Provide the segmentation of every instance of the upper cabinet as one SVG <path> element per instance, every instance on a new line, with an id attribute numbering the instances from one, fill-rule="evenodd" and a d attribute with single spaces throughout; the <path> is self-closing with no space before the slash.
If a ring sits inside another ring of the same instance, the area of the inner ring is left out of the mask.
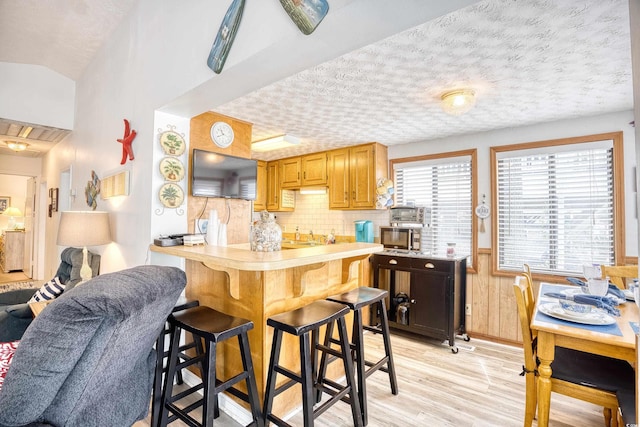
<path id="1" fill-rule="evenodd" d="M 281 161 L 272 161 L 267 163 L 267 175 L 266 179 L 267 183 L 267 190 L 266 209 L 269 211 L 293 211 L 295 206 L 295 197 L 292 190 L 283 189 L 281 186 L 281 180 L 280 176 L 281 170 Z"/>
<path id="2" fill-rule="evenodd" d="M 376 209 L 376 183 L 378 178 L 388 177 L 387 166 L 387 147 L 377 143 L 363 145 L 328 151 L 328 165 L 329 209 Z"/>
<path id="3" fill-rule="evenodd" d="M 280 172 L 281 176 L 280 181 L 281 188 L 289 189 L 293 189 L 301 187 L 301 157 L 293 157 L 280 160 Z"/>
<path id="4" fill-rule="evenodd" d="M 301 186 L 327 186 L 327 153 L 325 152 L 318 153 L 302 156 L 301 159 L 302 179 Z"/>
<path id="5" fill-rule="evenodd" d="M 257 168 L 256 191 L 256 198 L 254 202 L 254 211 L 262 211 L 267 209 L 267 161 L 257 161 Z"/>

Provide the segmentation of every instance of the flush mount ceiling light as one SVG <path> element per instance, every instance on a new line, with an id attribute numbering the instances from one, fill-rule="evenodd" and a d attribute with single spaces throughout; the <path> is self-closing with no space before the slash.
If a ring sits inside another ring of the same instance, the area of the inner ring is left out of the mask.
<path id="1" fill-rule="evenodd" d="M 474 106 L 476 101 L 475 96 L 475 91 L 468 89 L 460 89 L 443 93 L 441 96 L 441 108 L 447 113 L 453 115 L 460 115 L 470 110 Z"/>
<path id="2" fill-rule="evenodd" d="M 5 141 L 6 145 L 12 150 L 17 152 L 24 151 L 28 146 L 28 144 L 24 142 L 12 141 Z"/>
<path id="3" fill-rule="evenodd" d="M 289 135 L 282 135 L 258 141 L 252 143 L 251 150 L 257 152 L 264 152 L 289 147 L 294 145 L 298 145 L 300 142 L 299 138 Z"/>

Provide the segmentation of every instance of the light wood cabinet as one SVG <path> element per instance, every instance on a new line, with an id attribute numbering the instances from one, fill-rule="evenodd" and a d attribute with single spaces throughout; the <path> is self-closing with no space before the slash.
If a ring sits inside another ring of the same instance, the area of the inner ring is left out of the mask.
<path id="1" fill-rule="evenodd" d="M 378 178 L 384 178 L 388 177 L 387 168 L 387 147 L 377 143 L 363 145 L 328 151 L 328 165 L 329 209 L 376 209 L 376 183 Z"/>
<path id="2" fill-rule="evenodd" d="M 24 270 L 24 251 L 25 233 L 22 231 L 15 231 L 5 230 L 0 238 L 0 268 L 6 273 L 13 271 Z"/>
<path id="3" fill-rule="evenodd" d="M 291 158 L 282 159 L 279 161 L 280 165 L 280 187 L 286 189 L 293 189 L 301 187 L 301 157 L 293 157 Z"/>
<path id="4" fill-rule="evenodd" d="M 267 194 L 266 209 L 269 211 L 293 211 L 295 206 L 295 197 L 292 190 L 282 189 L 280 181 L 280 172 L 281 170 L 280 161 L 267 162 Z"/>
<path id="5" fill-rule="evenodd" d="M 302 171 L 301 186 L 327 186 L 327 153 L 325 152 L 318 153 L 307 155 L 301 157 L 301 169 Z"/>
<path id="6" fill-rule="evenodd" d="M 253 205 L 255 211 L 261 211 L 267 209 L 267 161 L 257 161 L 257 168 L 256 191 L 256 198 Z"/>

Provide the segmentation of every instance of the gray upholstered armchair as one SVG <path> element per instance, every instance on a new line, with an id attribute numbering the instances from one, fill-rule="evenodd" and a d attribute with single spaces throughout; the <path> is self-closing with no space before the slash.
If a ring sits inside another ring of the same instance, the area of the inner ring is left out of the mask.
<path id="1" fill-rule="evenodd" d="M 6 292 L 0 294 L 0 342 L 6 342 L 19 340 L 33 319 L 32 310 L 28 307 L 27 302 L 38 289 L 22 289 Z M 63 250 L 61 254 L 61 262 L 55 276 L 59 278 L 61 283 L 65 284 L 66 290 L 70 290 L 81 280 L 80 275 L 80 271 L 83 260 L 82 248 L 76 248 L 70 247 Z M 88 251 L 88 259 L 94 278 L 99 272 L 101 256 Z"/>
<path id="2" fill-rule="evenodd" d="M 63 294 L 43 310 L 26 331 L 18 347 L 0 393 L 0 427 L 29 425 L 76 426 L 129 426 L 146 416 L 150 400 L 156 355 L 153 345 L 186 284 L 185 273 L 174 267 L 140 266 L 131 269 L 99 276 Z"/>

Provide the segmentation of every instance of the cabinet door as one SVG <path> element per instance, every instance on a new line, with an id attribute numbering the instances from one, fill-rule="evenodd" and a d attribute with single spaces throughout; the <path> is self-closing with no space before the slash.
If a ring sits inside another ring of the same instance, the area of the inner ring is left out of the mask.
<path id="1" fill-rule="evenodd" d="M 267 210 L 271 211 L 275 211 L 279 209 L 279 198 L 280 186 L 278 181 L 279 177 L 279 164 L 278 160 L 273 162 L 268 162 L 267 167 L 267 197 L 266 206 Z"/>
<path id="2" fill-rule="evenodd" d="M 280 171 L 281 175 L 280 188 L 286 188 L 284 189 L 295 188 L 299 188 L 301 184 L 301 160 L 299 156 L 294 158 L 289 158 L 280 160 Z"/>
<path id="3" fill-rule="evenodd" d="M 261 211 L 267 209 L 267 162 L 263 161 L 258 161 L 257 164 L 256 196 L 254 203 L 254 211 Z"/>
<path id="4" fill-rule="evenodd" d="M 324 152 L 303 156 L 301 160 L 302 178 L 302 186 L 323 186 L 327 184 L 327 154 Z"/>
<path id="5" fill-rule="evenodd" d="M 411 326 L 422 331 L 428 335 L 436 337 L 447 337 L 449 329 L 448 326 L 449 320 L 450 288 L 451 278 L 450 274 L 442 272 L 421 272 L 411 271 L 411 293 L 410 297 L 413 304 L 410 306 L 410 322 Z"/>
<path id="6" fill-rule="evenodd" d="M 349 149 L 331 150 L 328 154 L 328 176 L 329 198 L 329 209 L 349 208 Z"/>
<path id="7" fill-rule="evenodd" d="M 375 209 L 375 190 L 376 186 L 375 167 L 375 151 L 373 145 L 367 145 L 350 148 L 350 158 L 350 166 L 349 170 L 350 176 L 350 207 L 360 209 Z"/>

